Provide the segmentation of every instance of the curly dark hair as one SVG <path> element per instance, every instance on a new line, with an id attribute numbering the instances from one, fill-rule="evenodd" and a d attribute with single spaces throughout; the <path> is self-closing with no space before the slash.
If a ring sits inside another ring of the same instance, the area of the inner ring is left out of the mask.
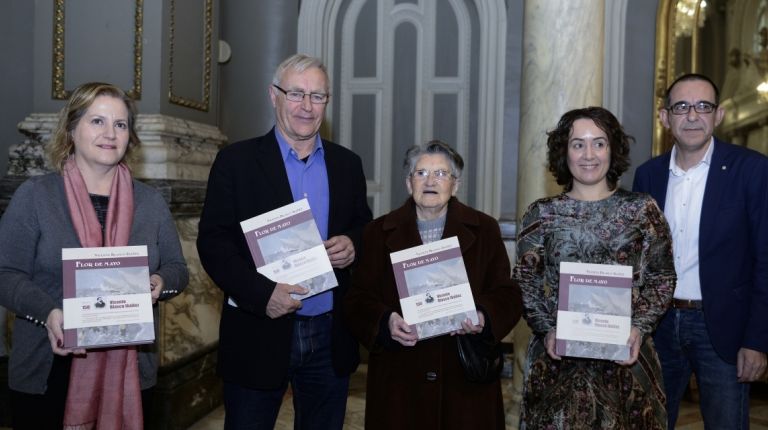
<path id="1" fill-rule="evenodd" d="M 633 137 L 625 133 L 623 128 L 614 115 L 606 109 L 601 107 L 587 107 L 579 109 L 575 109 L 565 113 L 560 119 L 555 129 L 547 133 L 548 137 L 547 141 L 549 170 L 555 178 L 557 183 L 563 186 L 566 192 L 571 191 L 573 184 L 573 176 L 567 164 L 568 144 L 574 122 L 579 119 L 590 119 L 602 130 L 606 133 L 609 141 L 610 155 L 610 165 L 606 178 L 610 190 L 616 189 L 620 177 L 630 166 L 629 150 L 631 142 L 635 141 Z"/>

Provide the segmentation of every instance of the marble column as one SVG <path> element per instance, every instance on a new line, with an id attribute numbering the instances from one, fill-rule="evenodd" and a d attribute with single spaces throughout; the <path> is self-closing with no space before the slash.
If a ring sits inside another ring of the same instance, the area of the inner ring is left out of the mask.
<path id="1" fill-rule="evenodd" d="M 562 189 L 555 182 L 547 167 L 546 132 L 554 128 L 560 116 L 570 109 L 602 104 L 604 25 L 604 0 L 526 0 L 524 6 L 523 60 L 517 196 L 518 222 L 530 203 L 539 198 L 559 193 Z M 515 406 L 508 414 L 507 421 L 513 428 L 517 428 L 519 413 L 519 402 L 522 397 L 523 369 L 530 330 L 524 322 L 520 322 L 514 329 L 515 362 L 513 392 L 509 393 L 515 401 Z"/>

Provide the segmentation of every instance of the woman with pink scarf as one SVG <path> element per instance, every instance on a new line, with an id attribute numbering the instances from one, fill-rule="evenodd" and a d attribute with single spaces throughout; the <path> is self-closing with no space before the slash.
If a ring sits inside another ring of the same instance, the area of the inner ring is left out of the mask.
<path id="1" fill-rule="evenodd" d="M 106 428 L 143 429 L 142 401 L 151 403 L 151 388 L 156 383 L 157 361 L 154 345 L 86 350 L 63 349 L 62 278 L 62 248 L 146 245 L 148 250 L 152 302 L 176 296 L 188 283 L 188 273 L 173 220 L 166 203 L 158 191 L 132 178 L 125 161 L 140 143 L 135 130 L 136 112 L 132 101 L 121 89 L 105 83 L 88 83 L 76 88 L 61 112 L 58 125 L 47 148 L 51 165 L 57 172 L 30 178 L 19 187 L 0 222 L 0 304 L 16 313 L 9 367 L 13 427 L 17 429 Z"/>

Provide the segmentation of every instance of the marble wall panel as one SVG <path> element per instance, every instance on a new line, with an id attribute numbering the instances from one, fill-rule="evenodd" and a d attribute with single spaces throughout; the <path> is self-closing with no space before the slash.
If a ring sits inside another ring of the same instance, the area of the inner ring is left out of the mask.
<path id="1" fill-rule="evenodd" d="M 161 304 L 160 351 L 160 365 L 166 366 L 217 343 L 222 300 L 222 292 L 213 283 L 202 268 L 196 247 L 198 217 L 184 217 L 175 219 L 190 276 L 190 282 L 186 290 L 178 296 Z"/>

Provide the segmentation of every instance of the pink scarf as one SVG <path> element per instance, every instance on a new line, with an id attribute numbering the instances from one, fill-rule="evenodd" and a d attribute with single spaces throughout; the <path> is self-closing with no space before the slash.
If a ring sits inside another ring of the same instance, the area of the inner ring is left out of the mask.
<path id="1" fill-rule="evenodd" d="M 142 430 L 143 420 L 136 347 L 90 350 L 85 357 L 73 357 L 64 420 L 64 429 L 111 429 Z M 112 183 L 103 236 L 102 230 L 88 193 L 85 183 L 73 157 L 69 158 L 64 168 L 63 174 L 65 190 L 70 215 L 82 247 L 123 246 L 128 244 L 133 218 L 134 207 L 132 181 L 129 169 L 123 163 L 119 163 Z"/>

